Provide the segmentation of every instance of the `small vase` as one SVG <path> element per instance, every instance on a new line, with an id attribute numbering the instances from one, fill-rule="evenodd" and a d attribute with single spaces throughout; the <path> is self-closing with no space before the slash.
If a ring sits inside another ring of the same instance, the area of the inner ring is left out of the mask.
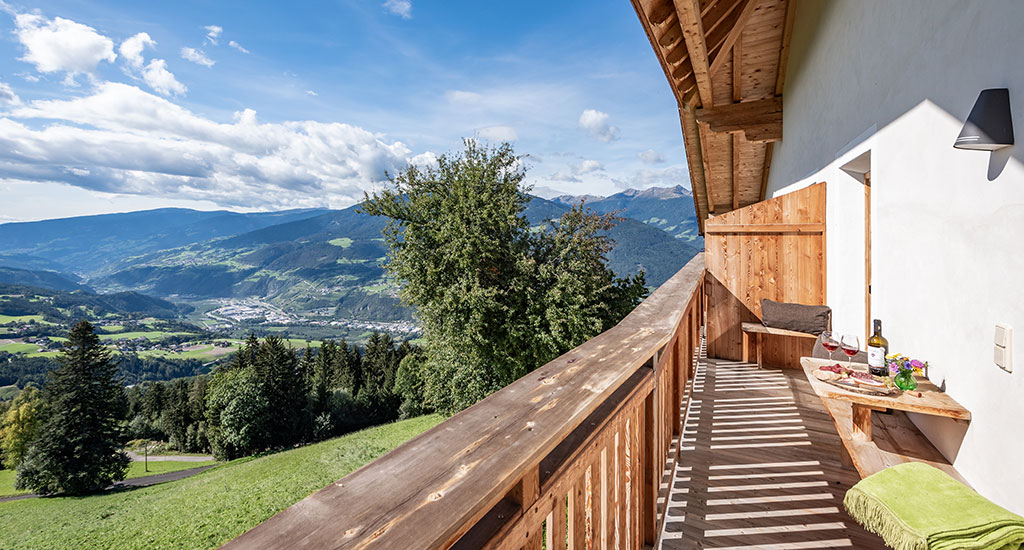
<path id="1" fill-rule="evenodd" d="M 893 381 L 897 387 L 903 390 L 914 390 L 918 384 L 913 374 L 913 371 L 907 370 L 900 372 L 894 376 Z"/>

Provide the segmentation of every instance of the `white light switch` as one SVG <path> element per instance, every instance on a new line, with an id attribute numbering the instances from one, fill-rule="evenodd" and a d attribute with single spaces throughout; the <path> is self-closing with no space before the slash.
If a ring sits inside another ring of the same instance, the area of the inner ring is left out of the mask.
<path id="1" fill-rule="evenodd" d="M 994 342 L 994 361 L 998 367 L 1008 372 L 1012 372 L 1012 327 L 998 323 L 996 326 Z"/>

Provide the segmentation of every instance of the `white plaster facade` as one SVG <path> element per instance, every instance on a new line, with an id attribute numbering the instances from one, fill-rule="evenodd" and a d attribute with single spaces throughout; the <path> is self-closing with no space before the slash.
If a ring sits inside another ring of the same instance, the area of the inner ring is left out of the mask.
<path id="1" fill-rule="evenodd" d="M 799 2 L 784 93 L 784 139 L 775 146 L 767 196 L 777 196 L 819 181 L 827 181 L 827 298 L 834 311 L 834 330 L 865 335 L 864 196 L 863 184 L 840 168 L 869 150 L 871 159 L 872 317 L 882 319 L 891 350 L 931 361 L 931 377 L 973 413 L 969 427 L 933 417 L 913 416 L 913 420 L 979 492 L 1013 511 L 1024 514 L 1024 252 L 1024 138 L 1024 2 L 1017 0 L 958 1 L 954 0 L 815 0 Z M 953 144 L 981 89 L 1009 87 L 1017 146 L 994 153 L 953 149 Z M 1014 373 L 1006 373 L 993 363 L 993 339 L 997 322 L 1013 326 Z"/>

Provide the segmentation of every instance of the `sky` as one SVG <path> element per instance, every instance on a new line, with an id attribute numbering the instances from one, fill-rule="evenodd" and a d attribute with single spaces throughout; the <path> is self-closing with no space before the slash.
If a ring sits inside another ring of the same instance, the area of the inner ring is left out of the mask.
<path id="1" fill-rule="evenodd" d="M 429 165 L 440 155 L 461 150 L 465 137 L 495 144 L 508 139 L 523 158 L 527 181 L 537 195 L 580 194 L 608 195 L 629 188 L 689 185 L 675 100 L 629 0 L 474 2 L 459 0 L 337 0 L 330 2 L 167 2 L 51 0 L 42 5 L 0 0 L 0 223 L 164 207 L 247 211 L 350 206 L 410 164 Z"/>

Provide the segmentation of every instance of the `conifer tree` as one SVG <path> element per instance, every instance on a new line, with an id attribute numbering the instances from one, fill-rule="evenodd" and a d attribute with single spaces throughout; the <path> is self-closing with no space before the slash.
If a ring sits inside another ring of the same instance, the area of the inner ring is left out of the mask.
<path id="1" fill-rule="evenodd" d="M 274 446 L 289 445 L 301 439 L 302 414 L 305 408 L 306 396 L 304 385 L 298 370 L 298 363 L 293 349 L 281 338 L 273 335 L 265 338 L 258 348 L 255 359 L 254 370 L 263 394 L 267 400 L 268 408 L 272 412 L 268 423 L 269 445 Z"/>
<path id="2" fill-rule="evenodd" d="M 42 494 L 82 494 L 102 489 L 124 478 L 129 462 L 128 455 L 121 450 L 121 433 L 119 425 L 126 412 L 126 402 L 123 388 L 116 376 L 116 368 L 110 351 L 102 345 L 91 324 L 83 319 L 72 328 L 59 358 L 61 366 L 51 373 L 43 391 L 43 421 L 39 432 L 17 472 L 16 486 Z"/>

